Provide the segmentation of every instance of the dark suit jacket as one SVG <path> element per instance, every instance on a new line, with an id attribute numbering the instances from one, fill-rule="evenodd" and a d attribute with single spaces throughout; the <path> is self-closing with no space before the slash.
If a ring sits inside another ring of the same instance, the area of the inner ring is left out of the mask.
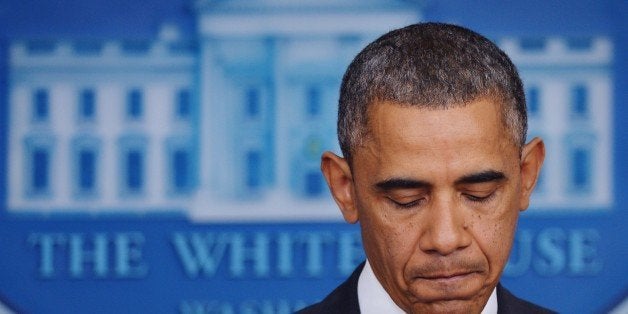
<path id="1" fill-rule="evenodd" d="M 360 312 L 357 291 L 357 285 L 359 277 L 364 266 L 364 262 L 356 268 L 356 269 L 349 278 L 332 292 L 322 301 L 307 307 L 299 311 L 300 314 L 315 314 L 319 313 L 323 314 L 359 314 Z M 533 314 L 556 313 L 516 297 L 498 283 L 497 290 L 498 314 Z"/>

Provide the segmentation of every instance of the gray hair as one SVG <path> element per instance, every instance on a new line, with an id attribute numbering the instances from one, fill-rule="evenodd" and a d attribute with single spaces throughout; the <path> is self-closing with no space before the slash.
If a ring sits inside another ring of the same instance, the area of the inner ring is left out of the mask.
<path id="1" fill-rule="evenodd" d="M 489 40 L 481 35 L 463 27 L 439 23 L 419 23 L 389 32 L 367 46 L 355 57 L 344 75 L 340 91 L 338 118 L 338 138 L 343 155 L 350 161 L 353 150 L 363 144 L 368 132 L 368 118 L 369 106 L 377 102 L 392 102 L 400 105 L 432 109 L 446 109 L 458 106 L 463 106 L 481 97 L 489 97 L 500 102 L 504 126 L 520 150 L 525 143 L 527 127 L 526 105 L 522 82 L 514 65 L 505 53 Z"/>

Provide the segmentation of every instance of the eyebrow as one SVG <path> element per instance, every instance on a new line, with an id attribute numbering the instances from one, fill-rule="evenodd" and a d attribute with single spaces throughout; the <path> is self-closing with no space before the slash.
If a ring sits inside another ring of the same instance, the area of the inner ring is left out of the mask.
<path id="1" fill-rule="evenodd" d="M 467 175 L 464 176 L 455 181 L 455 185 L 464 184 L 469 184 L 482 183 L 498 181 L 502 181 L 506 179 L 505 173 L 499 171 L 491 170 L 484 171 Z"/>
<path id="2" fill-rule="evenodd" d="M 399 178 L 391 178 L 376 183 L 375 185 L 376 189 L 386 192 L 387 191 L 403 189 L 428 189 L 432 187 L 432 185 L 426 181 L 413 179 Z M 502 181 L 506 179 L 505 174 L 499 171 L 491 170 L 487 170 L 476 173 L 469 174 L 462 177 L 455 181 L 455 185 L 466 184 L 485 183 L 487 182 Z"/>
<path id="3" fill-rule="evenodd" d="M 379 191 L 388 191 L 400 189 L 409 189 L 430 188 L 431 184 L 425 181 L 419 180 L 400 178 L 392 178 L 376 183 L 375 186 Z"/>

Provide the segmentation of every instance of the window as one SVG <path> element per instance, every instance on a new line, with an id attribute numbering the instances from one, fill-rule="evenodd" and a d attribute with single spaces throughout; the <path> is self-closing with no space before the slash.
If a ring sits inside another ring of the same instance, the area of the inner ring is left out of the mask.
<path id="1" fill-rule="evenodd" d="M 47 90 L 43 89 L 39 89 L 34 92 L 33 107 L 33 119 L 39 122 L 46 121 L 49 116 L 49 95 Z"/>
<path id="2" fill-rule="evenodd" d="M 96 184 L 96 153 L 94 150 L 85 148 L 80 150 L 78 154 L 78 190 L 82 193 L 86 193 L 93 192 L 95 188 Z"/>
<path id="3" fill-rule="evenodd" d="M 585 191 L 589 189 L 591 178 L 591 160 L 590 152 L 586 148 L 582 147 L 578 147 L 573 149 L 572 154 L 572 178 L 571 182 L 574 190 L 579 191 Z"/>
<path id="4" fill-rule="evenodd" d="M 254 189 L 258 188 L 261 184 L 261 157 L 259 151 L 249 151 L 246 155 L 246 179 L 245 183 L 246 187 L 250 189 Z"/>
<path id="5" fill-rule="evenodd" d="M 173 187 L 175 192 L 183 192 L 188 191 L 191 187 L 191 157 L 189 151 L 182 149 L 176 149 L 172 154 L 172 173 Z"/>
<path id="6" fill-rule="evenodd" d="M 184 119 L 188 119 L 191 114 L 191 102 L 190 91 L 187 89 L 179 90 L 177 94 L 175 114 L 177 118 Z"/>
<path id="7" fill-rule="evenodd" d="M 578 37 L 574 38 L 571 38 L 567 39 L 567 45 L 569 49 L 576 50 L 585 51 L 593 48 L 593 39 L 590 37 Z"/>
<path id="8" fill-rule="evenodd" d="M 48 150 L 44 148 L 33 148 L 31 159 L 32 163 L 32 168 L 31 189 L 34 194 L 40 194 L 48 192 L 49 186 L 50 158 Z"/>
<path id="9" fill-rule="evenodd" d="M 595 186 L 595 170 L 597 165 L 594 159 L 596 155 L 597 138 L 596 133 L 579 130 L 565 136 L 564 144 L 565 146 L 564 155 L 565 153 L 564 171 L 566 178 L 565 192 L 575 197 L 584 197 L 591 196 L 590 194 L 593 190 Z"/>
<path id="10" fill-rule="evenodd" d="M 146 153 L 146 149 L 148 144 L 148 140 L 145 136 L 137 134 L 129 134 L 120 138 L 118 141 L 120 151 L 119 160 L 119 168 L 121 173 L 118 175 L 120 191 L 123 196 L 137 196 L 143 193 L 149 182 L 147 179 L 148 173 L 146 168 L 148 155 Z"/>
<path id="11" fill-rule="evenodd" d="M 544 49 L 546 44 L 546 42 L 544 38 L 525 38 L 520 41 L 520 45 L 523 50 L 532 51 L 539 51 Z"/>
<path id="12" fill-rule="evenodd" d="M 305 194 L 310 197 L 319 196 L 323 191 L 323 187 L 322 183 L 323 181 L 320 172 L 316 171 L 309 171 L 305 176 Z"/>
<path id="13" fill-rule="evenodd" d="M 527 98 L 526 100 L 529 114 L 532 116 L 537 116 L 539 115 L 540 107 L 540 99 L 539 90 L 538 88 L 533 86 L 534 87 L 530 87 L 526 90 L 527 92 Z"/>
<path id="14" fill-rule="evenodd" d="M 73 186 L 74 192 L 77 197 L 91 197 L 96 196 L 98 187 L 99 161 L 99 150 L 101 143 L 99 139 L 89 136 L 82 135 L 72 140 L 72 147 L 73 157 L 71 162 L 71 166 L 73 170 Z"/>
<path id="15" fill-rule="evenodd" d="M 311 116 L 317 116 L 320 112 L 320 93 L 319 89 L 312 87 L 307 90 L 306 97 L 306 110 L 308 115 Z"/>
<path id="16" fill-rule="evenodd" d="M 79 111 L 79 116 L 81 120 L 93 120 L 95 116 L 96 112 L 95 103 L 95 92 L 91 89 L 85 89 L 80 92 Z"/>
<path id="17" fill-rule="evenodd" d="M 24 190 L 26 198 L 33 197 L 39 198 L 43 197 L 47 197 L 51 194 L 53 187 L 52 183 L 54 167 L 53 162 L 53 153 L 55 138 L 47 134 L 45 135 L 29 136 L 24 139 L 24 154 L 25 158 L 24 165 L 25 182 Z"/>
<path id="18" fill-rule="evenodd" d="M 571 95 L 571 111 L 573 115 L 577 117 L 582 118 L 586 117 L 589 113 L 588 98 L 588 92 L 587 88 L 583 85 L 577 85 L 572 88 Z"/>
<path id="19" fill-rule="evenodd" d="M 256 88 L 250 88 L 246 90 L 245 99 L 245 110 L 247 118 L 254 118 L 258 116 L 260 112 L 260 107 L 259 90 Z"/>
<path id="20" fill-rule="evenodd" d="M 191 193 L 197 181 L 197 174 L 196 169 L 197 163 L 195 151 L 192 147 L 194 142 L 192 137 L 180 134 L 174 135 L 166 140 L 167 157 L 165 167 L 168 177 L 167 187 L 168 191 L 176 195 L 185 195 Z"/>
<path id="21" fill-rule="evenodd" d="M 125 184 L 128 192 L 133 194 L 134 193 L 141 193 L 143 186 L 144 162 L 143 151 L 136 149 L 130 149 L 126 154 L 125 161 L 126 165 Z"/>
<path id="22" fill-rule="evenodd" d="M 143 97 L 142 92 L 138 89 L 133 89 L 128 93 L 127 98 L 127 103 L 126 114 L 129 119 L 135 120 L 140 119 L 143 113 Z"/>
<path id="23" fill-rule="evenodd" d="M 33 40 L 35 41 L 30 41 L 26 43 L 26 48 L 29 54 L 39 55 L 42 54 L 49 54 L 53 53 L 56 47 L 56 45 L 54 41 L 48 40 Z"/>

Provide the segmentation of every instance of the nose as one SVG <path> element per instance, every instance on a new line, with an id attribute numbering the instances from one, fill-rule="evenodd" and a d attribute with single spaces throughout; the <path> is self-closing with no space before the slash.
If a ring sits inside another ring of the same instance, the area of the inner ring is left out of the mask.
<path id="1" fill-rule="evenodd" d="M 467 229 L 464 209 L 457 205 L 452 201 L 447 198 L 434 198 L 431 206 L 427 209 L 426 216 L 423 216 L 425 227 L 424 231 L 419 240 L 419 246 L 422 251 L 432 254 L 448 255 L 469 246 L 472 241 L 472 236 Z"/>

